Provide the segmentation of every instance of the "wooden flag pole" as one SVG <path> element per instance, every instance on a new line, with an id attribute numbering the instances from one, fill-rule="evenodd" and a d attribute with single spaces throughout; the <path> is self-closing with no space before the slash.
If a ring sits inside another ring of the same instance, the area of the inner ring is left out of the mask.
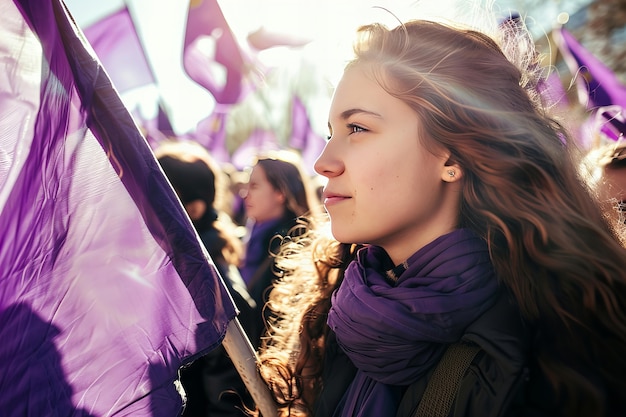
<path id="1" fill-rule="evenodd" d="M 263 417 L 278 417 L 276 405 L 266 384 L 261 377 L 257 368 L 258 358 L 237 317 L 235 317 L 228 325 L 225 337 L 222 344 L 227 352 L 260 411 Z"/>

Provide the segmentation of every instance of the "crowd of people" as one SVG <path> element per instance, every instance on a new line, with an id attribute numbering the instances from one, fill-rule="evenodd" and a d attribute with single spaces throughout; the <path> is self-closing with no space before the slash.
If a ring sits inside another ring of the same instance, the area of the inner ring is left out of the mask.
<path id="1" fill-rule="evenodd" d="M 312 179 L 305 174 L 299 154 L 289 151 L 270 152 L 258 156 L 247 172 L 245 184 L 238 184 L 232 180 L 233 173 L 222 167 L 202 145 L 186 140 L 168 140 L 160 143 L 154 150 L 155 156 L 174 189 L 216 268 L 230 292 L 239 311 L 238 318 L 253 347 L 259 348 L 270 316 L 265 308 L 269 291 L 279 271 L 275 263 L 276 255 L 284 238 L 298 235 L 299 219 L 322 210 Z M 247 410 L 254 409 L 254 402 L 244 382 L 222 345 L 181 369 L 180 378 L 187 399 L 182 416 L 246 416 Z M 238 212 L 243 206 L 243 213 Z"/>
<path id="2" fill-rule="evenodd" d="M 571 124 L 552 116 L 539 87 L 545 74 L 524 24 L 470 27 L 456 23 L 413 20 L 390 27 L 375 23 L 359 27 L 352 57 L 336 87 L 328 114 L 329 138 L 313 169 L 325 180 L 323 191 L 318 190 L 293 151 L 261 155 L 250 165 L 244 188 L 235 191 L 224 182 L 224 171 L 200 145 L 179 141 L 163 144 L 154 151 L 240 311 L 239 318 L 259 356 L 259 371 L 274 398 L 281 416 L 347 417 L 352 416 L 455 416 L 602 417 L 626 415 L 626 401 L 621 394 L 626 385 L 626 251 L 625 247 L 626 153 L 621 136 L 592 150 L 581 148 L 564 126 Z M 247 416 L 260 414 L 226 352 L 219 348 L 181 370 L 181 381 L 188 397 L 184 416 Z"/>

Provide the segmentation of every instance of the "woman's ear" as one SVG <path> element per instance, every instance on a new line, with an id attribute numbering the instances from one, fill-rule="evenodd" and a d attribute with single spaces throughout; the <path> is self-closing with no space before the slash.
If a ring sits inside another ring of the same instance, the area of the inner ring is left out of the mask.
<path id="1" fill-rule="evenodd" d="M 276 190 L 275 190 L 277 202 L 281 205 L 285 205 L 286 201 L 287 200 L 285 195 L 282 191 Z"/>
<path id="2" fill-rule="evenodd" d="M 441 179 L 445 182 L 451 183 L 459 181 L 463 176 L 463 171 L 459 165 L 455 163 L 451 163 L 450 161 L 444 165 L 441 175 Z"/>
<path id="3" fill-rule="evenodd" d="M 197 199 L 185 204 L 185 208 L 191 220 L 195 221 L 201 219 L 205 213 L 207 208 L 207 204 L 203 201 L 199 199 Z"/>

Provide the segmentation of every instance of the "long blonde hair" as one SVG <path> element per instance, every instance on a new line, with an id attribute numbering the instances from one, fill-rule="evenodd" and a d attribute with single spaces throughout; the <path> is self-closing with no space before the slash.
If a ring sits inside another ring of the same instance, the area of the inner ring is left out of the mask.
<path id="1" fill-rule="evenodd" d="M 283 412 L 290 416 L 308 415 L 315 398 L 321 387 L 321 380 L 324 349 L 328 328 L 326 322 L 332 292 L 341 284 L 345 268 L 353 259 L 360 245 L 342 244 L 333 239 L 328 228 L 327 219 L 323 215 L 319 218 L 303 221 L 297 227 L 301 230 L 282 244 L 275 263 L 282 273 L 272 289 L 267 306 L 275 314 L 268 326 L 268 332 L 260 348 L 261 372 L 273 392 L 278 403 L 284 407 Z"/>

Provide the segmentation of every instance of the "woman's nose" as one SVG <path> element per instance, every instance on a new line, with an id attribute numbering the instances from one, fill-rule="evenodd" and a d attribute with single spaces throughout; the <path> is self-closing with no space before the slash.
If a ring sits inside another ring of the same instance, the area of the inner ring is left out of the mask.
<path id="1" fill-rule="evenodd" d="M 335 143 L 331 139 L 326 144 L 322 152 L 315 162 L 314 165 L 314 169 L 318 174 L 328 178 L 340 175 L 344 170 L 343 162 L 337 157 L 338 154 Z"/>

